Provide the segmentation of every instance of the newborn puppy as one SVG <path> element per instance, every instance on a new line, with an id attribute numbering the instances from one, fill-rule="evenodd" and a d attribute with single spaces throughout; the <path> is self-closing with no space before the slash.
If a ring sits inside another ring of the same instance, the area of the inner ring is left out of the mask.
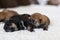
<path id="1" fill-rule="evenodd" d="M 19 16 L 21 15 L 17 15 L 13 16 L 9 19 L 11 20 L 5 21 L 4 30 L 7 32 L 13 32 L 18 30 L 22 30 L 23 28 L 23 26 L 22 26 Z"/>
<path id="2" fill-rule="evenodd" d="M 18 15 L 18 13 L 14 11 L 5 9 L 1 12 L 0 13 L 0 22 L 5 22 L 3 21 L 9 20 L 9 18 L 15 15 Z"/>
<path id="3" fill-rule="evenodd" d="M 50 23 L 50 21 L 48 17 L 39 13 L 35 13 L 31 15 L 31 19 L 33 20 L 33 24 L 37 27 L 34 28 L 43 28 L 43 30 L 48 30 L 48 26 Z"/>
<path id="4" fill-rule="evenodd" d="M 25 14 L 21 15 L 16 15 L 10 18 L 9 22 L 6 22 L 4 28 L 6 30 L 11 27 L 13 27 L 12 25 L 12 23 L 16 24 L 17 27 L 14 27 L 16 29 L 18 28 L 18 30 L 22 30 L 27 29 L 27 30 L 32 32 L 33 30 L 33 26 L 35 26 L 31 23 L 30 16 L 31 15 Z M 14 31 L 16 31 L 15 29 Z M 10 24 L 11 24 L 11 25 L 10 26 Z M 10 28 L 10 30 L 11 30 L 11 29 Z M 8 30 L 8 32 L 9 32 L 9 31 Z"/>
<path id="5" fill-rule="evenodd" d="M 49 0 L 47 4 L 50 5 L 59 5 L 60 4 L 60 0 Z"/>

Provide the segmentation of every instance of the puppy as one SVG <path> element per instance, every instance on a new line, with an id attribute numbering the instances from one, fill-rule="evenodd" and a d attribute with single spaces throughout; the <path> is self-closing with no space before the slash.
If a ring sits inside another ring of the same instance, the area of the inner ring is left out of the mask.
<path id="1" fill-rule="evenodd" d="M 1 18 L 0 16 L 0 22 L 2 22 L 8 20 L 9 20 L 9 18 L 15 15 L 18 15 L 18 13 L 14 11 L 5 9 L 1 12 L 0 13 Z"/>
<path id="2" fill-rule="evenodd" d="M 58 0 L 49 0 L 47 4 L 50 5 L 56 5 L 56 6 L 60 4 L 60 1 Z"/>
<path id="3" fill-rule="evenodd" d="M 8 28 L 12 27 L 12 24 L 10 23 L 15 23 L 16 25 L 16 27 L 13 27 L 17 29 L 18 27 L 18 30 L 22 30 L 27 29 L 27 30 L 32 32 L 33 30 L 33 26 L 35 26 L 31 23 L 30 16 L 31 15 L 25 14 L 22 15 L 16 15 L 11 17 L 9 21 L 10 22 L 6 22 L 4 27 L 4 31 L 5 29 L 7 31 Z M 16 31 L 15 29 L 14 31 Z M 11 25 L 10 26 L 10 24 L 11 24 Z M 10 28 L 10 30 L 11 30 L 11 29 Z M 8 32 L 9 32 L 10 31 L 8 31 Z"/>
<path id="4" fill-rule="evenodd" d="M 9 19 L 11 20 L 6 21 L 4 26 L 4 30 L 7 32 L 12 32 L 20 30 L 24 29 L 23 28 L 23 26 L 22 26 L 19 16 L 21 15 L 17 15 L 13 16 Z"/>
<path id="5" fill-rule="evenodd" d="M 48 30 L 48 26 L 50 23 L 50 21 L 48 17 L 39 13 L 35 13 L 31 15 L 31 19 L 34 21 L 32 22 L 36 27 L 33 28 L 43 28 L 43 30 Z"/>

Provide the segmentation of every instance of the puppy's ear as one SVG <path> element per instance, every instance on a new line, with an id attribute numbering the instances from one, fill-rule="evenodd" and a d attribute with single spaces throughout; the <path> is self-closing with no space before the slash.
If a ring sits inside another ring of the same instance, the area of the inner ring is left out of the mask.
<path id="1" fill-rule="evenodd" d="M 39 19 L 39 22 L 42 23 L 42 19 Z"/>

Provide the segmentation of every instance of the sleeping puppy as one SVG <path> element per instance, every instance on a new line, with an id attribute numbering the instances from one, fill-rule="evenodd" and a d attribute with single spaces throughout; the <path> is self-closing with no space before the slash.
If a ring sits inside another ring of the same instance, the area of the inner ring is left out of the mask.
<path id="1" fill-rule="evenodd" d="M 48 0 L 48 3 L 46 4 L 50 5 L 54 5 L 58 6 L 60 4 L 60 0 Z"/>
<path id="2" fill-rule="evenodd" d="M 14 11 L 5 9 L 1 12 L 0 13 L 1 18 L 0 16 L 0 22 L 5 22 L 3 21 L 9 20 L 9 18 L 15 15 L 18 15 L 18 13 Z"/>
<path id="3" fill-rule="evenodd" d="M 14 29 L 23 30 L 25 29 L 32 32 L 33 30 L 33 26 L 35 26 L 31 23 L 30 16 L 31 15 L 25 14 L 21 15 L 16 15 L 12 17 L 11 17 L 9 21 L 5 23 L 4 27 L 4 31 L 5 29 L 7 32 L 7 29 L 12 27 L 13 27 L 12 24 L 13 23 L 17 26 L 15 27 L 14 28 Z M 15 31 L 17 30 L 13 30 Z M 10 26 L 10 24 L 11 24 L 11 25 Z M 10 30 L 11 30 L 12 29 L 10 29 Z M 8 31 L 8 32 L 9 32 L 10 31 Z"/>
<path id="4" fill-rule="evenodd" d="M 22 26 L 19 16 L 21 15 L 17 15 L 13 16 L 9 19 L 11 20 L 5 21 L 4 30 L 7 32 L 12 32 L 17 31 L 23 29 L 23 26 Z"/>
<path id="5" fill-rule="evenodd" d="M 50 23 L 50 21 L 48 17 L 39 13 L 35 13 L 31 15 L 31 19 L 33 20 L 33 23 L 36 27 L 33 28 L 43 28 L 43 30 L 48 30 L 48 27 Z"/>

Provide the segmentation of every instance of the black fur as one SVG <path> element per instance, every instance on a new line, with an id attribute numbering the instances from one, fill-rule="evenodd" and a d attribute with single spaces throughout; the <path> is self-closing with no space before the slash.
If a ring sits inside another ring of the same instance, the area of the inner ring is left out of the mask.
<path id="1" fill-rule="evenodd" d="M 0 20 L 0 22 L 5 22 L 5 19 L 1 19 L 3 20 Z"/>
<path id="2" fill-rule="evenodd" d="M 10 18 L 10 20 L 9 21 L 5 23 L 4 29 L 5 29 L 5 31 L 7 31 L 7 29 L 9 29 L 9 26 L 11 26 L 11 23 L 15 23 L 17 25 L 18 30 L 24 30 L 25 29 L 24 26 L 26 27 L 26 29 L 32 32 L 33 31 L 33 27 L 35 26 L 32 24 L 32 20 L 29 18 L 31 16 L 27 14 L 23 14 L 23 15 L 17 15 Z M 23 25 L 22 25 L 22 22 L 23 22 Z M 23 26 L 23 25 L 25 25 Z M 15 31 L 15 30 L 14 30 Z"/>

